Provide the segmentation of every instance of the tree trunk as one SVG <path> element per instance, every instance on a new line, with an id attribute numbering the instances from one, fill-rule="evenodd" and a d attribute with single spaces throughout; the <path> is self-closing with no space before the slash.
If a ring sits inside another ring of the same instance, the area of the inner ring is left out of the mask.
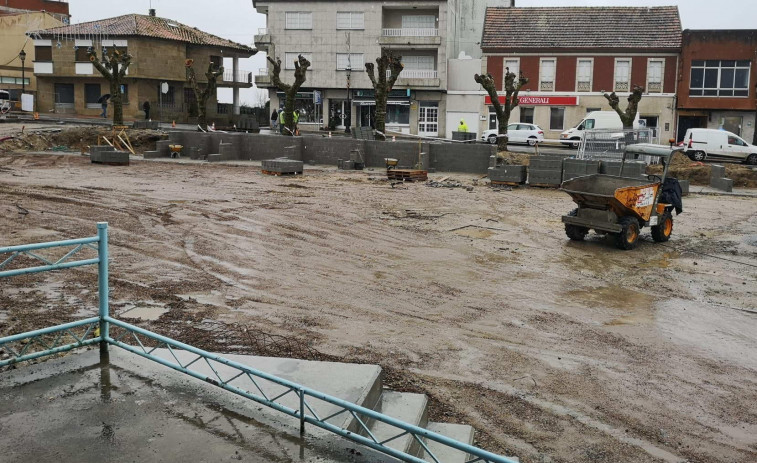
<path id="1" fill-rule="evenodd" d="M 113 126 L 123 126 L 123 100 L 121 92 L 121 87 L 126 72 L 131 62 L 131 55 L 125 54 L 121 54 L 118 50 L 114 50 L 107 56 L 104 55 L 102 61 L 97 57 L 96 53 L 92 47 L 88 52 L 89 58 L 93 65 L 110 83 L 111 100 L 113 105 Z"/>
<path id="2" fill-rule="evenodd" d="M 488 93 L 496 113 L 498 124 L 498 137 L 497 139 L 498 151 L 506 151 L 509 138 L 507 135 L 507 128 L 512 111 L 519 105 L 518 95 L 522 86 L 529 82 L 521 73 L 518 77 L 507 68 L 505 70 L 505 99 L 504 103 L 500 103 L 499 96 L 494 79 L 491 74 L 474 76 L 475 81 L 481 85 Z"/>
<path id="3" fill-rule="evenodd" d="M 285 135 L 294 136 L 296 133 L 296 125 L 294 119 L 295 104 L 296 96 L 296 92 L 287 91 L 285 94 L 284 117 L 284 125 L 285 123 L 284 133 Z"/>
<path id="4" fill-rule="evenodd" d="M 497 113 L 498 127 L 497 150 L 500 151 L 507 151 L 507 147 L 509 140 L 507 133 L 507 128 L 509 124 L 510 111 L 503 110 Z"/>
<path id="5" fill-rule="evenodd" d="M 286 84 L 280 79 L 281 67 L 281 60 L 277 58 L 275 61 L 270 55 L 267 59 L 273 66 L 271 76 L 273 84 L 280 90 L 285 93 L 284 120 L 284 125 L 283 134 L 289 136 L 294 136 L 296 132 L 296 125 L 294 117 L 296 95 L 299 89 L 306 80 L 306 73 L 311 64 L 308 60 L 300 54 L 294 64 L 295 68 L 295 81 L 293 85 Z"/>
<path id="6" fill-rule="evenodd" d="M 377 134 L 377 139 L 384 140 L 386 139 L 386 131 L 385 126 L 387 110 L 387 106 L 388 94 L 382 89 L 378 87 L 375 91 L 376 108 L 375 121 L 375 130 L 381 133 Z"/>
<path id="7" fill-rule="evenodd" d="M 113 126 L 121 126 L 124 124 L 123 119 L 123 100 L 121 92 L 121 83 L 116 79 L 112 79 L 110 83 L 111 91 L 111 96 L 113 115 Z"/>
<path id="8" fill-rule="evenodd" d="M 401 62 L 401 57 L 396 55 L 390 51 L 382 50 L 381 56 L 376 59 L 377 69 L 378 75 L 376 75 L 373 63 L 366 63 L 365 67 L 374 89 L 376 105 L 375 130 L 377 133 L 377 140 L 386 140 L 386 130 L 385 126 L 387 109 L 387 101 L 392 89 L 404 67 Z M 390 70 L 390 77 L 386 76 L 387 70 Z"/>

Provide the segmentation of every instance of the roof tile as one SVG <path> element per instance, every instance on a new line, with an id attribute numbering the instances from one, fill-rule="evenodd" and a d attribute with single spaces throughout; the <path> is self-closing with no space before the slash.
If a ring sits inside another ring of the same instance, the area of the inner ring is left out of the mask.
<path id="1" fill-rule="evenodd" d="M 499 7 L 487 8 L 482 41 L 484 51 L 511 49 L 593 49 L 600 48 L 617 49 L 621 48 L 638 49 L 681 49 L 682 30 L 678 8 L 674 6 L 658 7 L 538 7 L 517 8 Z"/>

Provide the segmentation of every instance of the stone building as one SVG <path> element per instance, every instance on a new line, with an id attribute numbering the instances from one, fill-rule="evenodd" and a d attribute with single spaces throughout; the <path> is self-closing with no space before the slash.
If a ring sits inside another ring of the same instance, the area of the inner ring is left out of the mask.
<path id="1" fill-rule="evenodd" d="M 99 98 L 110 91 L 109 82 L 95 69 L 86 52 L 92 47 L 100 54 L 114 47 L 133 56 L 127 75 L 126 83 L 122 87 L 125 119 L 143 118 L 142 104 L 148 100 L 151 105 L 151 118 L 187 123 L 196 112 L 196 100 L 192 89 L 187 82 L 186 60 L 193 60 L 199 84 L 206 82 L 204 75 L 211 62 L 220 67 L 227 58 L 234 63 L 218 83 L 219 87 L 232 87 L 234 91 L 234 113 L 239 114 L 239 89 L 252 87 L 252 75 L 238 71 L 238 59 L 251 57 L 256 51 L 250 47 L 221 38 L 169 19 L 157 17 L 152 9 L 149 15 L 132 14 L 96 21 L 42 30 L 31 34 L 36 54 L 34 71 L 39 83 L 37 106 L 40 112 L 49 112 L 95 116 L 101 113 Z M 217 114 L 217 99 L 214 94 L 207 103 L 209 122 L 216 118 L 230 118 L 231 114 Z M 162 83 L 168 83 L 168 90 L 165 94 L 160 90 Z"/>
<path id="2" fill-rule="evenodd" d="M 390 49 L 402 56 L 404 70 L 389 97 L 386 125 L 389 131 L 427 136 L 444 136 L 447 131 L 448 60 L 463 52 L 470 57 L 479 57 L 481 53 L 479 44 L 486 5 L 509 5 L 511 0 L 400 0 L 390 1 L 372 0 L 324 1 L 253 0 L 254 8 L 267 17 L 267 26 L 255 35 L 255 44 L 258 49 L 282 60 L 282 81 L 293 82 L 293 62 L 300 53 L 313 63 L 295 106 L 300 110 L 300 128 L 304 130 L 332 129 L 345 131 L 346 127 L 373 126 L 375 114 L 374 90 L 365 70 L 365 62 L 374 62 L 383 49 Z M 272 86 L 268 67 L 258 73 L 254 81 L 261 88 L 268 88 L 272 108 L 283 106 L 282 93 Z M 476 65 L 472 59 L 468 65 Z"/>
<path id="3" fill-rule="evenodd" d="M 646 90 L 639 107 L 640 118 L 645 120 L 648 127 L 656 128 L 660 140 L 664 142 L 675 135 L 675 115 L 678 69 L 681 49 L 681 23 L 677 7 L 547 7 L 543 8 L 487 8 L 481 47 L 484 55 L 483 68 L 494 76 L 502 91 L 505 67 L 516 73 L 522 72 L 530 81 L 521 91 L 519 108 L 514 111 L 510 120 L 537 124 L 544 130 L 546 138 L 559 139 L 561 132 L 576 125 L 589 112 L 597 110 L 612 110 L 602 93 L 615 91 L 621 99 L 621 108 L 634 85 L 643 86 Z M 497 124 L 488 97 L 480 98 L 481 115 L 488 118 L 488 128 L 495 129 Z"/>
<path id="4" fill-rule="evenodd" d="M 755 62 L 757 55 L 757 30 L 685 30 L 683 34 L 681 71 L 678 102 L 678 123 L 677 140 L 682 140 L 688 128 L 707 128 L 722 129 L 735 133 L 750 142 L 757 142 L 755 131 L 755 112 L 757 108 L 757 98 L 755 94 L 755 82 L 757 82 L 757 68 Z"/>
<path id="5" fill-rule="evenodd" d="M 68 24 L 70 20 L 69 5 L 67 1 L 63 0 L 0 0 L 0 14 L 16 14 L 28 12 L 45 12 L 63 24 Z"/>

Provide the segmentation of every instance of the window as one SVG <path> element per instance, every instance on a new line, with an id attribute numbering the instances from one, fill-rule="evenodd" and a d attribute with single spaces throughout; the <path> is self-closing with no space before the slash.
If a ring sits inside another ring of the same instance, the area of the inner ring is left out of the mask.
<path id="1" fill-rule="evenodd" d="M 732 60 L 694 60 L 691 67 L 690 96 L 712 96 L 749 97 L 749 77 L 751 62 L 747 60 L 738 61 Z"/>
<path id="2" fill-rule="evenodd" d="M 55 103 L 61 105 L 73 105 L 75 101 L 74 94 L 74 84 L 54 83 Z"/>
<path id="3" fill-rule="evenodd" d="M 157 86 L 157 96 L 156 98 L 159 103 L 162 103 L 163 106 L 173 106 L 175 103 L 175 87 L 169 83 L 168 92 L 164 94 L 161 93 L 161 86 L 159 83 Z"/>
<path id="4" fill-rule="evenodd" d="M 364 29 L 364 12 L 337 12 L 337 29 L 360 30 Z"/>
<path id="5" fill-rule="evenodd" d="M 416 55 L 416 56 L 411 55 L 411 56 L 402 56 L 402 62 L 405 70 L 434 70 L 434 56 L 420 56 Z"/>
<path id="6" fill-rule="evenodd" d="M 731 145 L 742 146 L 746 146 L 745 142 L 743 141 L 739 138 L 735 136 L 728 136 L 728 144 Z"/>
<path id="7" fill-rule="evenodd" d="M 211 55 L 210 57 L 210 61 L 215 69 L 219 69 L 223 64 L 223 58 L 220 56 L 215 56 Z"/>
<path id="8" fill-rule="evenodd" d="M 603 110 L 600 108 L 593 108 L 589 107 L 586 109 L 586 113 L 588 114 L 592 112 L 599 111 Z"/>
<path id="9" fill-rule="evenodd" d="M 35 46 L 35 61 L 40 62 L 48 62 L 52 61 L 52 46 Z"/>
<path id="10" fill-rule="evenodd" d="M 307 30 L 312 29 L 312 12 L 285 12 L 285 29 L 302 29 Z"/>
<path id="11" fill-rule="evenodd" d="M 355 54 L 337 53 L 337 70 L 345 70 L 350 69 L 353 71 L 362 71 L 364 68 L 364 55 L 360 53 L 361 54 Z"/>
<path id="12" fill-rule="evenodd" d="M 3 76 L 5 77 L 0 77 L 0 83 L 5 84 L 11 84 L 22 85 L 22 80 L 24 85 L 30 85 L 30 78 L 12 77 L 7 77 Z"/>
<path id="13" fill-rule="evenodd" d="M 564 129 L 564 122 L 565 108 L 552 107 L 550 110 L 550 130 L 560 130 L 560 131 Z"/>
<path id="14" fill-rule="evenodd" d="M 554 91 L 555 87 L 556 63 L 556 59 L 552 58 L 545 58 L 540 60 L 540 83 L 539 87 L 540 91 Z"/>
<path id="15" fill-rule="evenodd" d="M 298 92 L 295 99 L 294 109 L 299 112 L 299 123 L 319 123 L 321 118 L 323 117 L 323 103 L 314 103 L 314 96 L 313 92 Z M 285 99 L 284 93 L 278 93 L 279 99 L 281 106 L 279 109 L 282 110 Z"/>
<path id="16" fill-rule="evenodd" d="M 85 101 L 88 108 L 100 108 L 100 103 L 98 101 L 101 95 L 101 88 L 100 84 L 85 84 Z"/>
<path id="17" fill-rule="evenodd" d="M 521 108 L 520 111 L 520 122 L 525 123 L 533 124 L 534 122 L 534 108 L 532 107 L 528 107 L 526 108 Z"/>
<path id="18" fill-rule="evenodd" d="M 78 62 L 90 62 L 90 60 L 88 54 L 88 48 L 86 47 L 77 47 L 75 50 L 75 61 Z"/>
<path id="19" fill-rule="evenodd" d="M 519 76 L 520 70 L 520 58 L 504 58 L 503 86 L 503 90 L 506 86 L 505 84 L 506 80 L 506 73 L 509 72 L 516 74 L 516 84 L 517 82 L 517 76 Z"/>
<path id="20" fill-rule="evenodd" d="M 652 93 L 662 93 L 663 89 L 663 78 L 664 60 L 648 60 L 647 85 L 647 92 Z"/>
<path id="21" fill-rule="evenodd" d="M 405 104 L 388 102 L 387 107 L 386 124 L 401 125 L 408 125 L 410 118 L 410 109 L 409 104 Z"/>
<path id="22" fill-rule="evenodd" d="M 434 15 L 407 15 L 402 17 L 402 29 L 436 29 L 436 19 Z"/>
<path id="23" fill-rule="evenodd" d="M 592 92 L 593 63 L 593 59 L 578 59 L 577 64 L 577 84 L 576 91 L 581 92 Z"/>
<path id="24" fill-rule="evenodd" d="M 311 65 L 309 69 L 313 68 L 312 52 L 294 52 L 292 53 L 285 53 L 285 69 L 290 70 L 295 70 L 295 62 L 298 62 L 298 56 L 301 55 L 309 61 L 310 61 Z"/>
<path id="25" fill-rule="evenodd" d="M 631 59 L 622 58 L 624 59 L 616 59 L 615 64 L 615 78 L 614 91 L 619 92 L 630 92 L 630 86 L 631 64 Z"/>
<path id="26" fill-rule="evenodd" d="M 489 130 L 493 130 L 498 128 L 498 122 L 496 112 L 494 106 L 489 106 Z M 522 113 L 522 108 L 521 110 L 521 115 Z"/>

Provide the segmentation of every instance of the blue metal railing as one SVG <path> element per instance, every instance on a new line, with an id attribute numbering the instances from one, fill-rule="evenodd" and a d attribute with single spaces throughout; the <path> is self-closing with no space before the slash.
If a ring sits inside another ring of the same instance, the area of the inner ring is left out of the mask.
<path id="1" fill-rule="evenodd" d="M 108 223 L 97 223 L 98 235 L 90 238 L 0 248 L 0 258 L 5 254 L 10 254 L 0 265 L 0 278 L 98 264 L 99 313 L 96 317 L 6 337 L 0 339 L 0 349 L 6 350 L 12 357 L 0 362 L 0 366 L 56 354 L 96 343 L 104 350 L 113 345 L 298 419 L 301 433 L 305 433 L 305 423 L 310 424 L 404 461 L 415 463 L 443 462 L 428 446 L 431 441 L 468 455 L 467 462 L 515 463 L 514 461 L 470 445 L 401 421 L 350 402 L 320 392 L 124 322 L 110 316 L 108 301 Z M 391 443 L 408 435 L 423 449 L 425 459 L 390 447 Z M 42 266 L 9 270 L 2 270 L 22 255 L 43 262 Z M 57 260 L 47 259 L 32 251 L 59 247 L 74 247 L 66 255 Z M 379 439 L 370 431 L 369 422 L 382 422 L 394 430 L 390 438 Z M 74 256 L 86 248 L 98 251 L 98 258 L 70 261 Z M 196 366 L 204 363 L 212 372 L 212 376 L 202 372 Z"/>

